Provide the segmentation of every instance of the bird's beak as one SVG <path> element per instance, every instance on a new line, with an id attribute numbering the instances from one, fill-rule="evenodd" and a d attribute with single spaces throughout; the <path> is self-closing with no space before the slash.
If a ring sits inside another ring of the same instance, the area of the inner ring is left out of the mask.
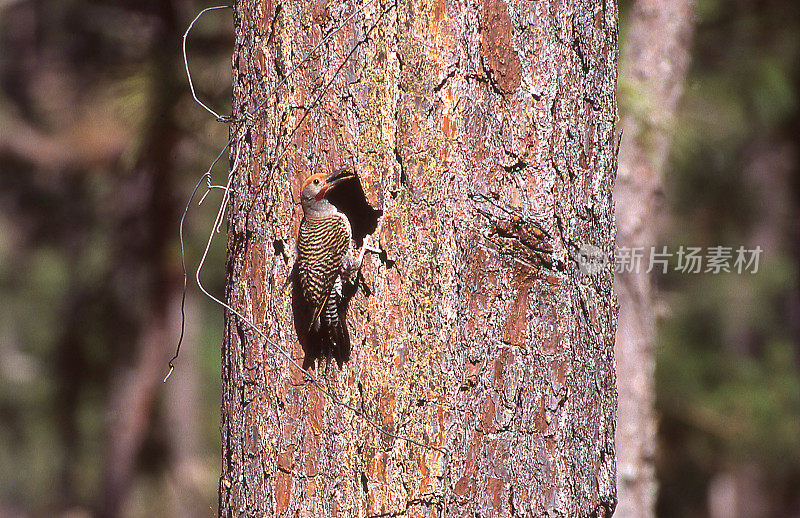
<path id="1" fill-rule="evenodd" d="M 346 169 L 342 169 L 335 172 L 328 176 L 326 180 L 326 187 L 329 189 L 341 183 L 356 177 L 354 173 L 351 172 Z"/>
<path id="2" fill-rule="evenodd" d="M 325 197 L 329 190 L 341 183 L 351 179 L 356 178 L 355 174 L 345 169 L 343 169 L 333 173 L 326 178 L 326 181 L 315 198 L 318 201 Z"/>

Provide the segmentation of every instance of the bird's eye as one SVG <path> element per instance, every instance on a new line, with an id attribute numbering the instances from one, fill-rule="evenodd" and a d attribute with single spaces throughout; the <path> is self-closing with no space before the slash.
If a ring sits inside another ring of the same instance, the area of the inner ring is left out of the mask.
<path id="1" fill-rule="evenodd" d="M 319 184 L 319 179 L 315 179 L 313 183 L 316 185 Z"/>

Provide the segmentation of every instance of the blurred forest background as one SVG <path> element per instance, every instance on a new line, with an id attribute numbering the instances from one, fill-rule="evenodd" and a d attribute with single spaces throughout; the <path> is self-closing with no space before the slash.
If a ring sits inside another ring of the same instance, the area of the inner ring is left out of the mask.
<path id="1" fill-rule="evenodd" d="M 181 264 L 177 231 L 179 217 L 191 189 L 227 140 L 227 126 L 215 121 L 191 99 L 180 53 L 181 35 L 204 4 L 186 0 L 116 1 L 0 0 L 0 516 L 215 516 L 219 457 L 220 352 L 222 313 L 189 285 L 187 339 L 169 383 L 161 384 L 180 331 Z M 757 275 L 668 274 L 657 277 L 656 402 L 659 425 L 656 465 L 659 488 L 658 517 L 800 517 L 800 69 L 800 2 L 789 0 L 698 0 L 690 62 L 664 177 L 665 230 L 659 245 L 763 247 Z M 196 25 L 189 42 L 193 78 L 201 96 L 221 114 L 230 110 L 231 11 L 211 12 Z M 217 192 L 199 209 L 194 205 L 186 227 L 187 262 L 196 265 L 205 244 Z M 211 250 L 204 277 L 211 292 L 222 293 L 224 252 L 221 238 Z M 636 110 L 636 98 L 626 98 L 624 66 L 620 78 L 620 110 Z M 622 2 L 620 45 L 624 45 L 630 2 Z M 225 177 L 227 159 L 213 171 L 217 179 Z"/>

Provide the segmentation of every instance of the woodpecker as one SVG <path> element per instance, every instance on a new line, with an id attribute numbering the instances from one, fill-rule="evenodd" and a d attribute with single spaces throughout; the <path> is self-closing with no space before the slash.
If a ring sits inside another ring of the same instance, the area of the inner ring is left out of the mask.
<path id="1" fill-rule="evenodd" d="M 304 215 L 300 225 L 297 243 L 298 249 L 298 273 L 300 286 L 304 299 L 311 311 L 311 317 L 308 332 L 317 331 L 322 341 L 323 353 L 329 357 L 342 348 L 348 339 L 342 290 L 344 281 L 349 280 L 359 268 L 364 254 L 356 255 L 351 224 L 346 215 L 338 209 L 325 197 L 331 190 L 345 181 L 358 178 L 348 170 L 340 170 L 328 176 L 314 173 L 303 182 L 301 190 L 301 202 Z"/>

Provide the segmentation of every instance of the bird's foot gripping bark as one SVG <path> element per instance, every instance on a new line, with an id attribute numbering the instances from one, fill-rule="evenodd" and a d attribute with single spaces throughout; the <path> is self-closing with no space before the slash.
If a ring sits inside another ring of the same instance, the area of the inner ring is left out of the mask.
<path id="1" fill-rule="evenodd" d="M 364 239 L 361 250 L 359 253 L 358 258 L 356 263 L 359 270 L 361 266 L 366 252 L 368 251 L 372 253 L 380 255 L 384 251 L 379 247 L 373 246 L 371 243 L 372 239 L 372 235 L 367 235 Z"/>
<path id="2" fill-rule="evenodd" d="M 372 244 L 373 236 L 379 236 L 380 234 L 383 221 L 379 220 L 373 233 L 365 236 L 362 242 L 362 247 L 356 263 L 358 270 L 360 270 L 366 251 L 379 255 L 385 252 L 381 249 L 379 241 L 376 247 Z"/>
<path id="3" fill-rule="evenodd" d="M 354 262 L 354 273 L 351 279 L 354 290 L 358 290 L 359 285 L 367 296 L 371 295 L 373 292 L 372 288 L 368 285 L 361 271 L 362 262 L 366 252 L 370 252 L 379 255 L 386 253 L 379 245 L 377 247 L 372 245 L 371 242 L 373 238 L 373 235 L 366 235 L 363 241 L 362 247 Z"/>

